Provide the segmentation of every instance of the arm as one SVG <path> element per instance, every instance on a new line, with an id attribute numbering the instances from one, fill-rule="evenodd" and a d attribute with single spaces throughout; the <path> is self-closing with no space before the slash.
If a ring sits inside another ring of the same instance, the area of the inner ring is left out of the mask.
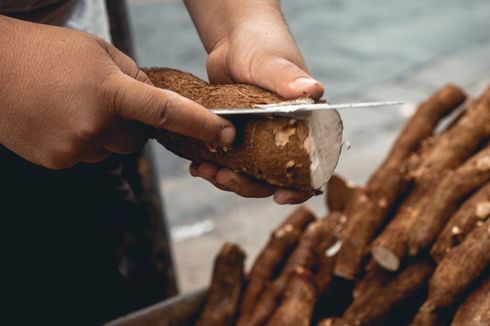
<path id="1" fill-rule="evenodd" d="M 60 169 L 70 167 L 79 162 L 98 162 L 112 153 L 130 153 L 138 150 L 147 142 L 149 126 L 166 129 L 213 143 L 232 143 L 234 136 L 234 129 L 230 122 L 213 114 L 203 107 L 170 91 L 160 90 L 152 86 L 148 78 L 132 60 L 104 41 L 91 35 L 63 28 L 25 22 L 0 15 L 0 143 L 18 155 L 31 162 L 50 168 Z"/>
<path id="2" fill-rule="evenodd" d="M 207 66 L 210 82 L 237 82 L 254 84 L 275 92 L 286 98 L 295 98 L 303 96 L 305 92 L 315 98 L 320 98 L 323 93 L 323 86 L 309 75 L 303 58 L 293 39 L 284 20 L 277 0 L 186 0 L 185 2 L 209 56 Z"/>
<path id="3" fill-rule="evenodd" d="M 215 83 L 244 83 L 256 85 L 277 93 L 286 98 L 302 97 L 306 93 L 315 98 L 320 98 L 323 93 L 323 85 L 309 76 L 304 60 L 293 39 L 282 16 L 278 1 L 272 0 L 186 0 L 185 3 L 208 53 L 207 68 L 209 80 Z M 246 197 L 265 197 L 273 194 L 277 203 L 297 203 L 307 200 L 311 195 L 260 184 L 226 169 L 220 169 L 210 164 L 206 163 L 199 166 L 191 166 L 191 175 L 202 177 L 224 190 L 229 190 Z"/>

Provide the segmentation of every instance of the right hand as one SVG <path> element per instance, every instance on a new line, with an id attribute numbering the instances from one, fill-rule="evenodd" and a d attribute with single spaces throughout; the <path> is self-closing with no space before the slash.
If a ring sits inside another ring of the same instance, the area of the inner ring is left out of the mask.
<path id="1" fill-rule="evenodd" d="M 2 45 L 0 53 L 0 143 L 30 162 L 52 169 L 68 168 L 79 162 L 96 162 L 102 160 L 112 153 L 130 153 L 141 149 L 148 139 L 148 126 L 165 129 L 214 144 L 229 145 L 234 141 L 235 129 L 230 122 L 212 113 L 200 105 L 170 91 L 154 88 L 148 78 L 131 59 L 106 42 L 89 34 L 62 28 L 25 22 L 0 16 L 0 41 Z"/>

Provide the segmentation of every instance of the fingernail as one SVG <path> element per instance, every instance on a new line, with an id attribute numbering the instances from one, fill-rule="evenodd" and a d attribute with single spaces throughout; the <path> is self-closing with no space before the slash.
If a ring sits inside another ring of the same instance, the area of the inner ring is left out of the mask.
<path id="1" fill-rule="evenodd" d="M 306 86 L 313 85 L 318 83 L 317 81 L 311 78 L 303 77 L 301 77 L 294 80 L 293 85 L 294 87 L 299 88 Z"/>
<path id="2" fill-rule="evenodd" d="M 231 144 L 233 141 L 235 137 L 235 131 L 233 127 L 227 126 L 222 129 L 220 136 L 220 141 L 224 144 Z"/>

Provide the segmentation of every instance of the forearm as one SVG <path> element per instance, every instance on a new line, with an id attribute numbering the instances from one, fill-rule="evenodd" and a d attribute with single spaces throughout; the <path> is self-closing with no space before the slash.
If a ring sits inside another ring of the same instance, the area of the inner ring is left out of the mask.
<path id="1" fill-rule="evenodd" d="M 264 24 L 271 24 L 272 29 L 278 30 L 287 31 L 287 27 L 282 16 L 278 0 L 186 0 L 184 1 L 207 51 L 211 52 L 215 45 L 228 36 L 237 26 L 249 25 L 252 29 L 257 22 Z M 268 30 L 267 33 L 274 33 L 274 30 Z"/>
<path id="2" fill-rule="evenodd" d="M 18 66 L 27 55 L 24 45 L 25 41 L 24 40 L 30 37 L 29 23 L 25 23 L 19 20 L 0 15 L 0 68 L 0 111 L 2 111 L 2 116 L 6 109 L 10 104 L 7 99 L 14 93 L 16 88 L 20 86 L 15 83 L 14 75 L 18 74 Z"/>

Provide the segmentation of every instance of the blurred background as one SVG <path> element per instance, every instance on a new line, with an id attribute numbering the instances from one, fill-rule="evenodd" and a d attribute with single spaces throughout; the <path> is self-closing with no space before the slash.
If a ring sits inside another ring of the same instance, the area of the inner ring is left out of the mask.
<path id="1" fill-rule="evenodd" d="M 416 104 L 447 82 L 458 83 L 471 95 L 478 95 L 490 82 L 490 0 L 415 0 L 411 1 L 377 0 L 365 1 L 343 0 L 281 0 L 284 14 L 313 76 L 326 85 L 325 98 L 334 103 L 376 100 L 405 100 L 407 104 L 397 109 L 341 111 L 344 124 L 344 140 L 350 143 L 350 149 L 343 149 L 337 172 L 358 183 L 364 182 L 388 150 L 400 127 L 413 110 Z M 271 199 L 245 199 L 216 189 L 205 181 L 191 177 L 188 173 L 188 162 L 175 156 L 157 144 L 152 144 L 157 157 L 161 190 L 172 237 L 175 263 L 181 292 L 188 292 L 205 286 L 209 279 L 214 257 L 224 241 L 234 241 L 243 246 L 248 254 L 247 262 L 249 267 L 259 250 L 267 240 L 270 232 L 294 207 L 275 205 Z M 196 32 L 181 0 L 129 0 L 130 15 L 138 62 L 142 66 L 164 66 L 184 70 L 206 79 L 205 62 L 206 56 Z M 308 205 L 320 216 L 326 213 L 323 195 L 307 201 Z"/>

